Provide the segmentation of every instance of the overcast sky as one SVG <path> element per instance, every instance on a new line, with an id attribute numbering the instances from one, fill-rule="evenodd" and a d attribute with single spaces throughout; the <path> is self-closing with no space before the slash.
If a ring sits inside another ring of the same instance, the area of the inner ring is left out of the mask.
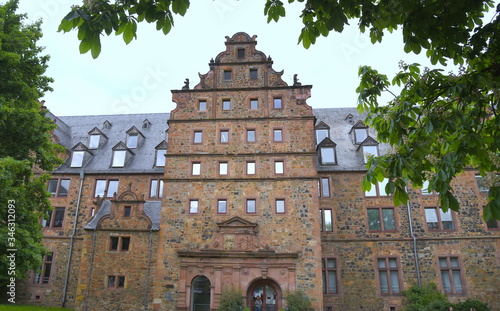
<path id="1" fill-rule="evenodd" d="M 171 100 L 171 90 L 181 88 L 185 79 L 189 78 L 191 88 L 199 82 L 198 73 L 204 74 L 209 71 L 208 62 L 225 48 L 226 37 L 241 31 L 257 36 L 257 49 L 273 58 L 275 71 L 284 70 L 283 79 L 290 85 L 296 72 L 301 83 L 313 85 L 312 96 L 307 102 L 314 108 L 345 107 L 356 107 L 357 96 L 355 90 L 358 84 L 357 72 L 360 65 L 369 65 L 390 76 L 397 72 L 399 61 L 427 63 L 425 57 L 404 53 L 401 35 L 386 35 L 382 44 L 371 45 L 368 35 L 361 34 L 354 23 L 341 34 L 332 33 L 327 37 L 322 37 L 307 50 L 297 43 L 301 28 L 300 3 L 288 7 L 287 16 L 278 22 L 268 24 L 263 13 L 264 1 L 236 0 L 215 0 L 193 1 L 185 17 L 175 15 L 175 26 L 167 36 L 156 30 L 154 24 L 140 23 L 138 29 L 138 38 L 126 46 L 121 36 L 102 37 L 102 52 L 96 61 L 89 54 L 79 54 L 76 32 L 58 33 L 57 29 L 61 19 L 68 13 L 72 4 L 82 4 L 79 0 L 20 0 L 19 13 L 27 13 L 30 20 L 43 19 L 43 38 L 39 43 L 51 57 L 46 75 L 54 79 L 54 91 L 45 95 L 46 106 L 58 116 L 78 115 L 169 112 L 176 107 Z"/>

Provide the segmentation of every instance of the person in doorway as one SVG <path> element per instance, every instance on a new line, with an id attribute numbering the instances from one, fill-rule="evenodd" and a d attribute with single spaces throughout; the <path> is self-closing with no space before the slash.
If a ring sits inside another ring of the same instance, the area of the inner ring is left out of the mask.
<path id="1" fill-rule="evenodd" d="M 256 298 L 255 302 L 255 306 L 254 310 L 257 311 L 262 311 L 262 300 L 260 296 L 258 295 Z"/>

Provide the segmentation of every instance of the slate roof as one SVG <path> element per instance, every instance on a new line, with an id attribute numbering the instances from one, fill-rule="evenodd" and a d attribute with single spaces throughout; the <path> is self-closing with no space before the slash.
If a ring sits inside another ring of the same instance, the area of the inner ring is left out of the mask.
<path id="1" fill-rule="evenodd" d="M 51 115 L 59 127 L 55 132 L 63 146 L 70 150 L 80 143 L 88 147 L 89 141 L 89 133 L 97 128 L 107 137 L 106 142 L 97 149 L 88 149 L 92 154 L 90 161 L 85 163 L 83 168 L 86 173 L 163 173 L 164 167 L 154 167 L 156 147 L 161 144 L 165 146 L 166 132 L 168 125 L 169 113 L 150 113 L 148 114 L 106 115 L 56 117 Z M 333 165 L 321 165 L 318 160 L 317 167 L 319 171 L 366 171 L 363 150 L 354 140 L 353 126 L 359 127 L 364 118 L 355 108 L 325 108 L 312 110 L 316 118 L 316 124 L 323 128 L 325 124 L 329 127 L 329 139 L 335 143 L 337 163 Z M 134 127 L 144 136 L 142 145 L 135 149 L 130 149 L 134 155 L 130 161 L 123 167 L 111 167 L 113 147 L 117 146 L 120 142 L 126 143 L 127 132 Z M 70 167 L 70 157 L 69 159 L 54 172 L 63 173 L 78 173 L 83 169 Z M 378 144 L 379 155 L 389 152 L 390 148 L 384 144 Z M 368 128 L 368 141 L 376 140 L 376 135 L 373 129 Z M 112 125 L 109 129 L 104 128 L 103 124 L 107 121 Z M 148 123 L 148 128 L 143 128 L 144 123 Z"/>
<path id="2" fill-rule="evenodd" d="M 169 113 L 152 113 L 150 114 L 104 115 L 82 116 L 73 116 L 57 117 L 51 115 L 58 126 L 54 133 L 59 139 L 60 143 L 69 150 L 80 143 L 88 147 L 89 145 L 89 133 L 95 128 L 99 129 L 107 138 L 104 144 L 100 145 L 98 149 L 89 149 L 93 156 L 90 157 L 90 161 L 85 163 L 83 168 L 86 173 L 163 173 L 164 167 L 154 167 L 155 161 L 156 146 L 166 139 L 166 131 L 168 127 L 167 121 L 169 117 Z M 121 142 L 126 143 L 127 139 L 127 131 L 134 127 L 145 137 L 140 137 L 142 141 L 138 148 L 131 148 L 133 155 L 131 160 L 123 167 L 111 167 L 111 164 L 113 152 L 112 148 Z M 77 173 L 83 169 L 79 167 L 70 167 L 71 156 L 66 162 L 57 168 L 55 172 L 64 173 Z M 107 121 L 112 125 L 109 129 L 103 128 L 103 124 Z M 149 127 L 143 128 L 145 122 Z"/>

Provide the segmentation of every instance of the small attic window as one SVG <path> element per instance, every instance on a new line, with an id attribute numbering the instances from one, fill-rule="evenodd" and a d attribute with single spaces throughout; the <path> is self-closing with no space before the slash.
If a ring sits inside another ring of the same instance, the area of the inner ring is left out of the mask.
<path id="1" fill-rule="evenodd" d="M 126 132 L 127 136 L 126 143 L 126 147 L 134 149 L 139 147 L 143 143 L 144 139 L 144 135 L 134 126 L 133 126 Z"/>
<path id="2" fill-rule="evenodd" d="M 105 120 L 107 121 L 104 121 L 102 129 L 107 130 L 109 130 L 112 126 L 112 125 L 109 121 Z"/>
<path id="3" fill-rule="evenodd" d="M 165 157 L 167 149 L 167 145 L 166 141 L 163 141 L 154 148 L 156 149 L 155 156 L 155 166 L 158 167 L 164 167 L 165 165 L 166 159 Z"/>
<path id="4" fill-rule="evenodd" d="M 323 122 L 321 122 L 315 127 L 316 139 L 316 144 L 320 144 L 326 137 L 329 137 L 329 133 L 330 127 Z"/>
<path id="5" fill-rule="evenodd" d="M 354 124 L 354 118 L 352 114 L 350 114 L 346 117 L 346 121 L 347 120 L 349 124 Z"/>
<path id="6" fill-rule="evenodd" d="M 362 146 L 363 153 L 364 157 L 364 163 L 367 163 L 370 156 L 378 156 L 378 146 Z"/>
<path id="7" fill-rule="evenodd" d="M 330 138 L 326 137 L 325 137 L 318 146 L 318 151 L 319 161 L 321 165 L 336 165 L 337 163 L 336 152 L 336 145 Z"/>
<path id="8" fill-rule="evenodd" d="M 354 134 L 354 143 L 357 144 L 361 144 L 368 136 L 368 127 L 364 125 L 365 124 L 361 121 L 359 121 L 355 124 L 354 124 L 350 132 Z"/>
<path id="9" fill-rule="evenodd" d="M 246 58 L 245 57 L 245 49 L 243 48 L 238 48 L 237 51 L 237 58 L 240 59 Z"/>
<path id="10" fill-rule="evenodd" d="M 111 166 L 114 167 L 124 167 L 132 158 L 134 154 L 124 143 L 120 141 L 119 143 L 115 145 L 112 149 L 113 150 L 113 154 Z"/>
<path id="11" fill-rule="evenodd" d="M 97 149 L 99 146 L 100 139 L 101 135 L 95 134 L 89 136 L 89 149 Z"/>
<path id="12" fill-rule="evenodd" d="M 130 148 L 137 148 L 138 142 L 138 135 L 136 134 L 128 134 L 127 139 L 127 147 Z"/>
<path id="13" fill-rule="evenodd" d="M 151 126 L 153 124 L 146 119 L 143 121 L 142 129 L 149 129 Z"/>
<path id="14" fill-rule="evenodd" d="M 105 143 L 107 139 L 106 135 L 101 132 L 102 131 L 95 127 L 90 131 L 88 132 L 89 136 L 88 141 L 88 148 L 91 149 L 97 149 Z"/>
<path id="15" fill-rule="evenodd" d="M 70 167 L 82 167 L 83 163 L 83 159 L 84 157 L 85 151 L 73 151 L 72 154 L 71 164 Z"/>

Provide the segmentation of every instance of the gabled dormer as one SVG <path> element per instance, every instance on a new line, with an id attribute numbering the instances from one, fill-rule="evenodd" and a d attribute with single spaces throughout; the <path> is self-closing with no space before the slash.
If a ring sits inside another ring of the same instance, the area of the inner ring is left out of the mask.
<path id="1" fill-rule="evenodd" d="M 88 141 L 88 148 L 91 149 L 98 149 L 104 145 L 107 141 L 107 136 L 100 130 L 96 127 L 95 127 L 90 131 L 87 133 L 89 134 Z"/>
<path id="2" fill-rule="evenodd" d="M 112 148 L 113 152 L 112 158 L 111 167 L 125 167 L 127 163 L 129 163 L 132 159 L 135 154 L 122 142 L 121 141 Z"/>
<path id="3" fill-rule="evenodd" d="M 368 127 L 364 125 L 363 121 L 359 121 L 355 123 L 351 129 L 350 134 L 354 136 L 353 137 L 354 144 L 361 144 L 368 136 Z"/>
<path id="4" fill-rule="evenodd" d="M 110 130 L 112 126 L 112 124 L 107 120 L 103 122 L 103 124 L 102 129 L 105 130 Z"/>
<path id="5" fill-rule="evenodd" d="M 167 143 L 165 140 L 163 141 L 155 147 L 155 167 L 161 167 L 165 166 L 165 157 L 167 149 Z"/>
<path id="6" fill-rule="evenodd" d="M 79 168 L 77 167 L 82 167 L 87 163 L 88 163 L 93 155 L 93 153 L 89 151 L 89 148 L 83 144 L 84 143 L 79 142 L 72 148 L 71 149 L 71 156 L 70 167 Z"/>
<path id="7" fill-rule="evenodd" d="M 128 130 L 126 132 L 127 135 L 126 140 L 126 146 L 131 149 L 135 149 L 140 147 L 144 141 L 145 137 L 135 126 L 133 126 Z"/>
<path id="8" fill-rule="evenodd" d="M 370 136 L 368 136 L 359 146 L 357 149 L 358 153 L 360 150 L 363 154 L 364 159 L 364 163 L 367 163 L 370 156 L 379 156 L 378 149 L 379 142 L 378 142 Z"/>
<path id="9" fill-rule="evenodd" d="M 320 144 L 325 138 L 330 137 L 329 133 L 330 131 L 330 127 L 322 121 L 320 121 L 315 127 L 316 140 L 316 144 Z"/>
<path id="10" fill-rule="evenodd" d="M 152 124 L 148 119 L 146 119 L 143 121 L 142 128 L 144 130 L 149 130 Z"/>
<path id="11" fill-rule="evenodd" d="M 352 114 L 348 114 L 345 119 L 349 124 L 354 124 L 354 116 Z"/>
<path id="12" fill-rule="evenodd" d="M 337 163 L 336 150 L 336 144 L 328 137 L 326 137 L 318 144 L 317 148 L 319 160 L 320 165 L 336 165 Z"/>

